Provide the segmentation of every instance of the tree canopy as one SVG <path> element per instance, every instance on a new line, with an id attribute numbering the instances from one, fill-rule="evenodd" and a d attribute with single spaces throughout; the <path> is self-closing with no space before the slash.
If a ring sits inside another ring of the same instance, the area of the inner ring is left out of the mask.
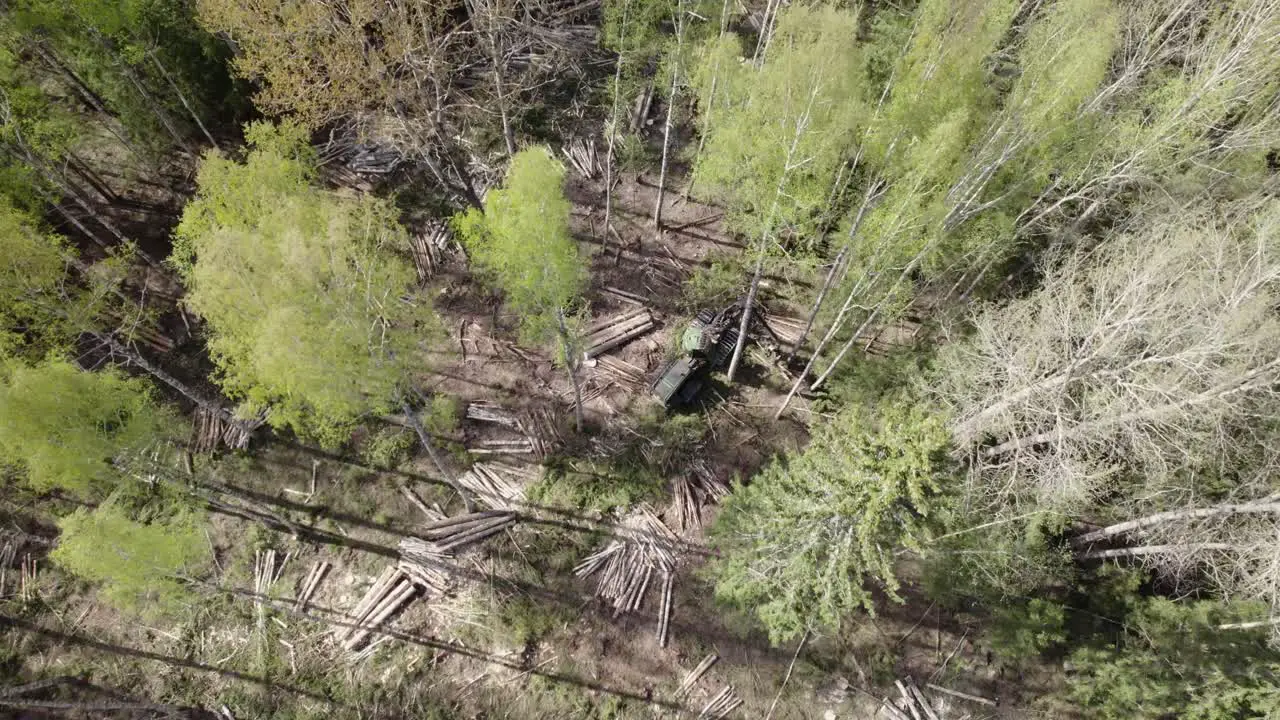
<path id="1" fill-rule="evenodd" d="M 188 204 L 176 232 L 173 263 L 189 287 L 186 304 L 209 322 L 209 348 L 218 367 L 218 380 L 229 397 L 241 402 L 244 415 L 266 413 L 270 424 L 336 443 L 349 423 L 366 412 L 389 410 L 407 371 L 422 361 L 421 344 L 435 329 L 430 308 L 403 297 L 415 280 L 413 268 L 398 252 L 407 247 L 407 236 L 391 203 L 368 196 L 342 197 L 312 187 L 313 161 L 302 130 L 296 125 L 257 123 L 246 130 L 250 148 L 243 163 L 212 152 L 201 163 L 198 197 Z"/>

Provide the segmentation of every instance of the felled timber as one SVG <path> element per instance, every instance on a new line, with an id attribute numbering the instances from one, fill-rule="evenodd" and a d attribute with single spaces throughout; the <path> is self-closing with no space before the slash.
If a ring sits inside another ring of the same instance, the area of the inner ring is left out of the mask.
<path id="1" fill-rule="evenodd" d="M 252 435 L 263 423 L 262 419 L 248 420 L 228 420 L 219 410 L 200 407 L 195 411 L 191 443 L 193 451 L 199 453 L 215 452 L 221 445 L 232 450 L 242 450 L 247 448 Z"/>
<path id="2" fill-rule="evenodd" d="M 414 581 L 396 566 L 387 567 L 357 605 L 351 616 L 353 620 L 351 626 L 344 626 L 335 631 L 336 639 L 344 650 L 352 653 L 363 644 L 370 634 L 406 605 L 417 591 Z"/>
<path id="3" fill-rule="evenodd" d="M 714 474 L 704 462 L 695 462 L 688 472 L 677 475 L 673 480 L 673 495 L 671 516 L 675 519 L 676 524 L 682 531 L 701 524 L 701 508 L 715 503 L 729 494 L 729 487 Z"/>
<path id="4" fill-rule="evenodd" d="M 442 223 L 433 223 L 423 232 L 410 235 L 410 251 L 420 285 L 424 284 L 435 275 L 441 264 L 444 251 L 448 248 L 450 241 L 448 228 Z"/>
<path id="5" fill-rule="evenodd" d="M 516 416 L 495 403 L 483 401 L 469 403 L 466 410 L 466 418 L 496 424 L 519 430 L 520 424 Z"/>
<path id="6" fill-rule="evenodd" d="M 718 720 L 725 717 L 744 702 L 730 684 L 724 688 L 706 704 L 698 716 L 699 720 Z"/>
<path id="7" fill-rule="evenodd" d="M 471 492 L 482 502 L 494 509 L 513 510 L 524 500 L 523 488 L 519 477 L 514 475 L 506 469 L 511 466 L 494 463 L 475 463 L 469 471 L 458 478 L 458 483 Z"/>
<path id="8" fill-rule="evenodd" d="M 608 376 L 618 383 L 629 386 L 638 387 L 643 386 L 646 381 L 646 375 L 643 369 L 624 360 L 607 355 L 602 355 L 597 358 L 596 371 L 601 374 Z"/>

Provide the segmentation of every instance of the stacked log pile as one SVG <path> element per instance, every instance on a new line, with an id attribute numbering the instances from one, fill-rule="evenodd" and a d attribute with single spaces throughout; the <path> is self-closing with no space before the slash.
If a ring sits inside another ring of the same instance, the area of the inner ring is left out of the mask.
<path id="1" fill-rule="evenodd" d="M 406 606 L 417 591 L 413 580 L 402 572 L 397 566 L 390 566 L 382 573 L 357 605 L 351 614 L 352 625 L 338 628 L 334 637 L 345 651 L 354 652 L 362 645 L 372 632 L 380 626 L 392 615 Z"/>
<path id="2" fill-rule="evenodd" d="M 562 147 L 562 152 L 573 168 L 582 176 L 589 179 L 594 178 L 600 175 L 601 169 L 594 142 L 583 138 L 574 138 Z"/>
<path id="3" fill-rule="evenodd" d="M 691 692 L 700 680 L 718 660 L 719 656 L 715 654 L 709 654 L 692 670 L 686 675 L 674 693 L 674 698 L 678 700 Z"/>
<path id="4" fill-rule="evenodd" d="M 520 424 L 516 416 L 495 403 L 484 401 L 476 401 L 468 404 L 466 411 L 466 418 L 500 425 L 514 429 L 520 429 Z"/>
<path id="5" fill-rule="evenodd" d="M 762 313 L 763 322 L 766 327 L 781 344 L 788 348 L 792 347 L 799 339 L 805 327 L 804 320 L 796 318 L 768 313 Z"/>
<path id="6" fill-rule="evenodd" d="M 590 359 L 617 348 L 652 330 L 656 325 L 650 310 L 642 307 L 610 318 L 605 318 L 592 323 L 585 331 L 584 358 Z"/>
<path id="7" fill-rule="evenodd" d="M 519 433 L 522 437 L 518 439 L 496 439 L 479 441 L 467 449 L 476 454 L 531 454 L 538 458 L 544 458 L 552 454 L 563 442 L 558 423 L 554 415 L 547 410 L 539 408 L 517 414 L 509 411 L 496 404 L 487 402 L 476 402 L 468 405 L 465 416 L 469 419 L 499 425 Z"/>
<path id="8" fill-rule="evenodd" d="M 483 540 L 506 529 L 516 522 L 518 514 L 505 510 L 489 510 L 448 518 L 425 526 L 420 530 L 430 547 L 430 552 L 437 556 L 451 556 L 458 550 Z M 407 538 L 400 543 L 402 552 L 411 540 L 417 548 L 423 541 L 416 538 Z"/>
<path id="9" fill-rule="evenodd" d="M 715 503 L 729 494 L 729 487 L 716 476 L 704 462 L 695 462 L 688 473 L 678 474 L 673 480 L 673 496 L 671 514 L 680 530 L 686 530 L 696 525 L 701 527 L 701 508 Z"/>
<path id="10" fill-rule="evenodd" d="M 263 423 L 262 419 L 250 420 L 230 420 L 220 410 L 201 407 L 195 411 L 191 444 L 193 452 L 204 453 L 214 452 L 220 445 L 232 450 L 242 450 L 248 447 L 251 436 Z"/>
<path id="11" fill-rule="evenodd" d="M 621 538 L 613 540 L 603 549 L 587 557 L 574 570 L 576 576 L 584 578 L 599 574 L 595 594 L 614 608 L 614 615 L 638 611 L 642 606 L 651 584 L 659 587 L 661 595 L 658 616 L 657 636 L 661 645 L 666 646 L 669 627 L 675 565 L 674 548 L 678 540 L 674 534 L 648 510 L 643 508 L 623 521 L 619 528 Z"/>
<path id="12" fill-rule="evenodd" d="M 645 385 L 646 375 L 644 369 L 626 361 L 607 355 L 596 358 L 596 371 L 621 385 L 628 386 L 633 389 Z"/>

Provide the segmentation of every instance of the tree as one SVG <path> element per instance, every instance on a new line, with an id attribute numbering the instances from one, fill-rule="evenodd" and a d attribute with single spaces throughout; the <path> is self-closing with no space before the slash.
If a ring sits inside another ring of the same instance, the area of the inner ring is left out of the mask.
<path id="1" fill-rule="evenodd" d="M 739 39 L 726 35 L 707 46 L 696 84 L 707 89 L 704 113 L 715 121 L 702 129 L 706 141 L 693 169 L 696 184 L 712 197 L 726 204 L 734 228 L 753 237 L 754 271 L 747 296 L 738 339 L 727 376 L 731 382 L 739 364 L 766 255 L 781 234 L 802 238 L 818 223 L 838 168 L 844 164 L 860 111 L 861 89 L 860 59 L 853 41 L 858 21 L 852 13 L 832 8 L 812 9 L 799 5 L 789 8 L 779 21 L 768 60 L 760 67 L 736 62 Z"/>
<path id="2" fill-rule="evenodd" d="M 921 546 L 945 517 L 948 492 L 944 475 L 948 435 L 944 424 L 908 397 L 899 394 L 885 398 L 882 412 L 874 414 L 857 407 L 846 408 L 833 420 L 818 426 L 808 447 L 800 453 L 775 462 L 729 496 L 711 534 L 723 556 L 716 569 L 716 597 L 757 614 L 776 643 L 799 634 L 806 629 L 836 628 L 848 612 L 861 608 L 874 613 L 870 584 L 878 586 L 891 598 L 897 598 L 896 550 Z"/>
<path id="3" fill-rule="evenodd" d="M 186 304 L 210 323 L 209 348 L 219 371 L 217 379 L 228 396 L 241 402 L 243 415 L 267 413 L 270 424 L 337 443 L 351 422 L 364 413 L 390 411 L 406 373 L 420 361 L 419 343 L 435 326 L 430 309 L 404 297 L 416 279 L 411 265 L 392 251 L 407 247 L 407 235 L 390 203 L 367 196 L 346 199 L 311 187 L 313 157 L 299 126 L 254 123 L 245 131 L 251 148 L 243 164 L 213 153 L 205 157 L 198 175 L 198 197 L 187 206 L 175 234 L 174 264 L 189 287 Z"/>
<path id="4" fill-rule="evenodd" d="M 88 498 L 120 477 L 113 463 L 137 452 L 158 440 L 173 434 L 173 418 L 152 400 L 144 384 L 114 371 L 86 372 L 61 359 L 49 359 L 33 366 L 12 360 L 5 362 L 0 377 L 0 459 L 6 465 L 18 468 L 32 487 L 39 489 L 61 488 Z"/>
<path id="5" fill-rule="evenodd" d="M 132 516 L 122 502 L 110 500 L 93 510 L 80 509 L 59 521 L 60 536 L 58 544 L 51 554 L 52 560 L 74 574 L 103 585 L 103 596 L 117 608 L 147 616 L 165 615 L 178 608 L 188 594 L 180 577 L 197 570 L 209 559 L 210 550 L 200 529 L 200 518 L 189 511 L 179 511 L 164 518 L 142 521 Z"/>
<path id="6" fill-rule="evenodd" d="M 559 339 L 559 355 L 575 392 L 575 418 L 580 430 L 582 422 L 581 398 L 577 375 L 581 352 L 576 348 L 571 316 L 587 281 L 583 259 L 569 229 L 570 205 L 563 192 L 565 170 L 545 147 L 533 147 L 520 151 L 513 158 L 502 188 L 490 191 L 485 200 L 483 213 L 473 208 L 455 218 L 454 225 L 470 255 L 488 281 L 503 292 L 507 303 L 520 317 L 522 335 L 528 342 L 544 342 L 553 336 Z"/>

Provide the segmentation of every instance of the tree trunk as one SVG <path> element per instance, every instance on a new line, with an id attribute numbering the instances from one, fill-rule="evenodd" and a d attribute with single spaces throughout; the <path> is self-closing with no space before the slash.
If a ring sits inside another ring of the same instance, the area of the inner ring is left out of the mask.
<path id="1" fill-rule="evenodd" d="M 460 496 L 468 513 L 474 512 L 475 508 L 472 500 L 469 495 L 451 476 L 443 464 L 434 447 L 429 436 L 423 427 L 417 415 L 407 402 L 402 401 L 401 406 L 407 418 L 419 439 L 421 444 L 444 481 L 448 483 Z"/>
<path id="2" fill-rule="evenodd" d="M 108 203 L 113 205 L 119 202 L 119 197 L 88 165 L 83 162 L 73 153 L 69 152 L 66 159 L 68 167 Z"/>
<path id="3" fill-rule="evenodd" d="M 678 0 L 676 14 L 676 22 L 677 44 L 672 71 L 672 78 L 665 120 L 661 164 L 653 220 L 653 226 L 656 231 L 661 229 L 663 207 L 673 113 L 677 100 L 677 96 L 680 67 L 679 60 L 683 45 L 684 17 L 683 0 Z"/>
<path id="4" fill-rule="evenodd" d="M 1078 559 L 1082 561 L 1114 558 L 1181 553 L 1191 553 L 1209 550 L 1234 550 L 1236 546 L 1225 543 L 1193 543 L 1187 544 L 1154 545 L 1105 550 L 1086 553 L 1079 555 Z"/>
<path id="5" fill-rule="evenodd" d="M 112 353 L 120 356 L 178 392 L 199 407 L 217 414 L 228 422 L 236 423 L 240 422 L 233 413 L 195 389 L 166 372 L 148 360 L 138 352 L 128 347 L 108 333 L 90 330 L 86 333 L 106 345 Z"/>
<path id="6" fill-rule="evenodd" d="M 68 83 L 84 101 L 101 116 L 104 127 L 132 154 L 136 157 L 141 157 L 135 148 L 122 133 L 117 130 L 110 122 L 116 116 L 106 109 L 104 100 L 83 81 L 73 70 L 60 61 L 51 50 L 45 47 L 40 43 L 34 43 L 33 48 L 46 64 L 64 77 Z"/>
<path id="7" fill-rule="evenodd" d="M 763 264 L 767 249 L 768 235 L 763 235 L 760 241 L 752 278 L 747 295 L 744 301 L 739 328 L 739 333 L 726 377 L 728 382 L 733 383 L 746 341 L 748 329 L 763 268 Z"/>
<path id="8" fill-rule="evenodd" d="M 200 130 L 215 149 L 221 148 L 204 124 L 198 114 L 189 102 L 184 94 L 153 51 L 148 49 L 147 54 L 180 101 Z"/>
<path id="9" fill-rule="evenodd" d="M 167 113 L 145 87 L 134 71 L 123 59 L 119 59 L 120 67 L 122 72 L 139 93 L 153 114 L 171 136 L 177 146 L 181 147 L 192 158 L 198 156 L 173 124 Z"/>
<path id="10" fill-rule="evenodd" d="M 606 173 L 605 206 L 601 247 L 607 247 L 612 213 L 613 181 L 614 156 L 619 118 L 620 86 L 623 62 L 625 57 L 625 42 L 630 1 L 624 3 L 619 43 L 621 48 L 619 52 L 615 67 L 614 84 L 606 158 Z"/>
<path id="11" fill-rule="evenodd" d="M 558 309 L 557 313 L 558 329 L 562 344 L 562 348 L 565 359 L 565 367 L 574 392 L 575 400 L 574 406 L 575 414 L 575 424 L 577 432 L 581 433 L 583 428 L 583 414 L 581 389 L 577 373 L 580 355 L 574 350 L 564 316 L 563 309 Z"/>
<path id="12" fill-rule="evenodd" d="M 1114 524 L 1079 536 L 1071 540 L 1071 545 L 1077 548 L 1120 535 L 1144 530 L 1157 525 L 1184 520 L 1191 520 L 1238 514 L 1280 514 L 1280 502 L 1270 502 L 1266 500 L 1240 504 L 1224 504 L 1203 508 L 1195 508 L 1162 512 L 1136 519 Z"/>

